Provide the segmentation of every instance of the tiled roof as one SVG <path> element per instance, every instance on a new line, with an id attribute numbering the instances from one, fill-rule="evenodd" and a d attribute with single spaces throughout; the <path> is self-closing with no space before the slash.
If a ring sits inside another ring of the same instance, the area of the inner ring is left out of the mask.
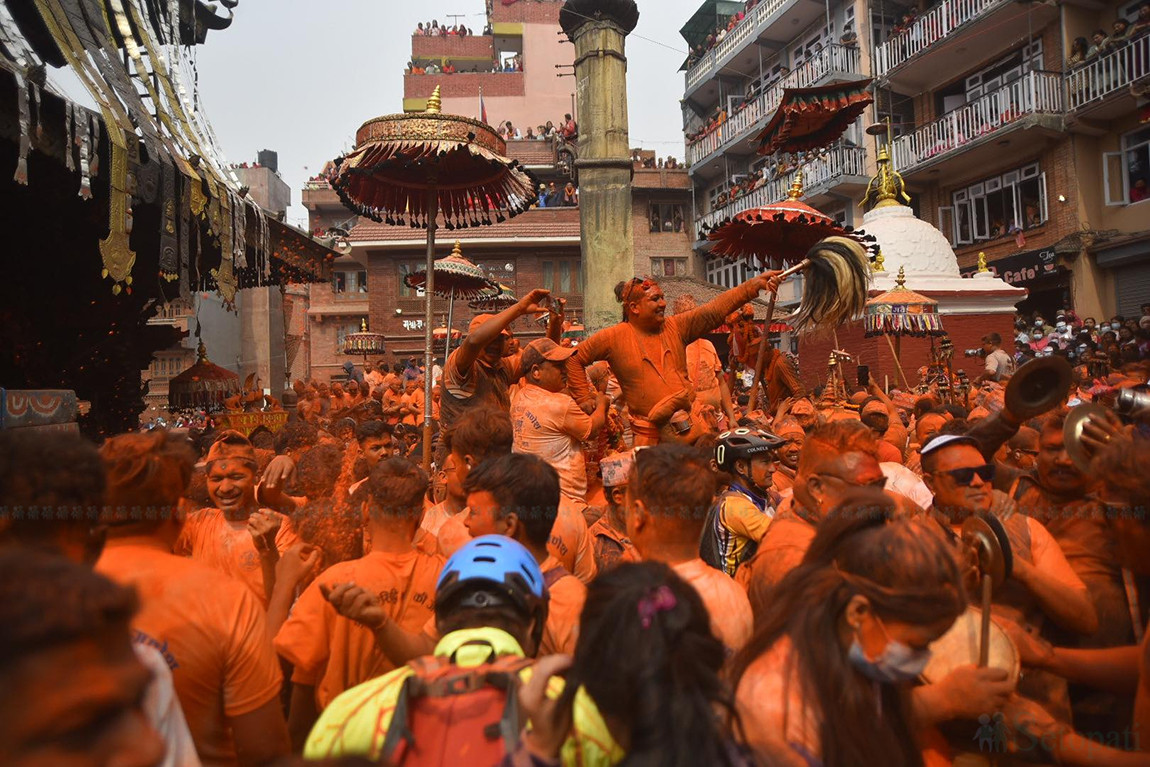
<path id="1" fill-rule="evenodd" d="M 687 294 L 692 295 L 700 305 L 713 299 L 728 289 L 723 287 L 691 277 L 654 277 L 663 290 L 668 308 L 668 314 L 672 314 L 672 308 L 676 299 Z M 766 299 L 757 299 L 751 302 L 755 313 L 755 320 L 765 320 L 768 303 Z M 776 321 L 784 312 L 776 311 Z"/>
<path id="2" fill-rule="evenodd" d="M 441 227 L 437 229 L 437 241 L 458 240 L 462 242 L 507 239 L 531 240 L 564 238 L 577 243 L 580 237 L 580 220 L 578 207 L 563 208 L 533 208 L 518 216 L 490 226 L 482 226 L 451 230 Z M 403 226 L 391 226 L 362 218 L 350 233 L 351 242 L 359 244 L 368 243 L 406 244 L 425 242 L 426 230 Z"/>
<path id="3" fill-rule="evenodd" d="M 510 158 L 518 160 L 522 165 L 530 167 L 547 166 L 554 166 L 556 161 L 556 153 L 552 141 L 526 140 L 513 140 L 507 142 L 507 154 Z"/>

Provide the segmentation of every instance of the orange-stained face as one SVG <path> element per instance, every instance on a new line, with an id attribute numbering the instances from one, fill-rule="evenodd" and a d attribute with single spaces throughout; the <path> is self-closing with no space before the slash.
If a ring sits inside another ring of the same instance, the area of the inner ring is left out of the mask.
<path id="1" fill-rule="evenodd" d="M 212 462 L 208 469 L 206 481 L 208 494 L 214 505 L 230 518 L 255 509 L 255 489 L 256 485 L 255 468 L 249 463 L 234 459 L 220 459 Z"/>

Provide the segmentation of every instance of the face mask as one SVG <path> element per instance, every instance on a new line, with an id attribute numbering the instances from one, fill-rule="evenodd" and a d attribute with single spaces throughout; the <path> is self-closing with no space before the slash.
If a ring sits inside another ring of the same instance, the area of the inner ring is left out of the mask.
<path id="1" fill-rule="evenodd" d="M 1040 332 L 1034 332 L 1032 335 L 1033 339 L 1037 341 L 1043 338 L 1043 334 Z"/>
<path id="2" fill-rule="evenodd" d="M 929 648 L 913 649 L 903 643 L 888 638 L 888 643 L 878 658 L 874 660 L 867 658 L 856 636 L 849 650 L 849 659 L 858 670 L 873 681 L 886 684 L 899 684 L 917 680 L 923 672 L 931 659 L 931 652 Z"/>

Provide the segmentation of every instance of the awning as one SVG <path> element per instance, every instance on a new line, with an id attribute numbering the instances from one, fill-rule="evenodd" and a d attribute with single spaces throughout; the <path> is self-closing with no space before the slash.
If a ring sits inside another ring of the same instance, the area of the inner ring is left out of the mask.
<path id="1" fill-rule="evenodd" d="M 745 3 L 729 0 L 705 0 L 680 30 L 681 35 L 691 48 L 695 47 L 704 43 L 707 36 L 715 32 L 719 26 L 725 26 L 731 16 L 743 10 Z"/>
<path id="2" fill-rule="evenodd" d="M 1053 247 L 1030 251 L 998 259 L 987 264 L 991 272 L 1013 286 L 1028 287 L 1037 282 L 1063 277 L 1069 274 L 1069 270 L 1058 263 L 1057 255 Z M 963 276 L 969 276 L 977 272 L 977 265 L 960 270 Z"/>

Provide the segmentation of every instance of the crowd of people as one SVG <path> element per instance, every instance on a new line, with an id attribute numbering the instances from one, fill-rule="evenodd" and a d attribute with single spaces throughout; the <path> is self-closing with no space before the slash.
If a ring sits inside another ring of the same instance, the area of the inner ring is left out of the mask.
<path id="1" fill-rule="evenodd" d="M 1069 55 L 1066 60 L 1066 67 L 1068 71 L 1078 68 L 1097 58 L 1121 49 L 1136 39 L 1150 33 L 1150 1 L 1140 5 L 1133 23 L 1125 18 L 1118 18 L 1112 23 L 1110 32 L 1100 28 L 1093 32 L 1089 41 L 1084 37 L 1078 37 L 1072 42 Z M 1135 66 L 1141 66 L 1142 70 L 1140 74 L 1145 74 L 1150 63 L 1144 60 L 1134 62 Z"/>
<path id="2" fill-rule="evenodd" d="M 562 120 L 559 120 L 557 125 L 550 120 L 533 128 L 528 126 L 525 132 L 515 127 L 512 121 L 508 120 L 500 123 L 497 129 L 501 137 L 507 140 L 544 140 L 561 141 L 571 143 L 578 139 L 578 124 L 571 114 L 565 114 Z"/>
<path id="3" fill-rule="evenodd" d="M 1042 333 L 1120 347 L 1105 372 L 1080 364 L 1061 404 L 1022 416 L 1003 391 L 1021 367 L 993 332 L 983 338 L 984 370 L 964 392 L 940 384 L 889 392 L 871 380 L 807 390 L 793 356 L 766 347 L 761 407 L 750 408 L 747 375 L 764 343 L 750 300 L 779 286 L 779 273 L 765 273 L 703 304 L 683 295 L 670 308 L 658 282 L 637 277 L 616 286 L 623 321 L 573 344 L 563 301 L 537 289 L 498 314 L 480 314 L 443 364 L 347 364 L 345 382 L 298 382 L 282 399 L 290 420 L 278 433 L 157 429 L 111 437 L 98 447 L 69 432 L 0 431 L 0 674 L 5 690 L 0 757 L 5 764 L 152 765 L 444 764 L 493 765 L 942 765 L 970 754 L 1060 764 L 1150 765 L 1140 728 L 1150 727 L 1143 580 L 1150 572 L 1148 405 L 1089 421 L 1075 447 L 1064 442 L 1068 401 L 1109 402 L 1128 388 L 1145 403 L 1150 362 L 1124 352 L 1147 326 L 1117 318 L 1097 328 L 1066 310 L 1053 327 L 1030 317 Z M 1014 562 L 992 595 L 995 622 L 1026 670 L 978 666 L 962 653 L 939 671 L 931 662 L 977 602 L 977 569 L 962 541 L 967 519 L 996 518 Z M 518 320 L 547 318 L 546 336 L 521 345 L 511 329 Z M 729 329 L 727 360 L 704 337 L 722 324 Z M 425 425 L 430 425 L 431 473 L 420 467 Z M 425 422 L 424 377 L 433 378 L 432 423 Z"/>
<path id="4" fill-rule="evenodd" d="M 579 196 L 578 189 L 573 181 L 567 181 L 562 189 L 558 188 L 556 182 L 552 181 L 546 184 L 540 183 L 537 194 L 537 204 L 539 208 L 577 207 L 579 203 Z"/>
<path id="5" fill-rule="evenodd" d="M 1073 365 L 1090 365 L 1093 370 L 1119 370 L 1125 365 L 1150 359 L 1150 304 L 1143 304 L 1139 318 L 1128 318 L 1118 315 L 1100 323 L 1093 317 L 1079 318 L 1073 310 L 1065 308 L 1057 312 L 1052 323 L 1037 312 L 1018 316 L 1016 322 L 1015 359 L 1018 364 L 1039 357 L 1056 355 L 1066 357 Z"/>
<path id="6" fill-rule="evenodd" d="M 412 35 L 417 37 L 424 36 L 433 36 L 443 37 L 456 36 L 461 37 L 474 36 L 474 32 L 463 24 L 446 25 L 440 26 L 437 19 L 427 23 L 418 23 L 417 28 L 413 31 Z M 484 30 L 483 35 L 491 35 L 490 28 Z"/>
<path id="7" fill-rule="evenodd" d="M 669 170 L 680 169 L 684 167 L 678 159 L 670 155 L 665 158 L 656 157 L 653 153 L 648 153 L 635 148 L 632 152 L 632 161 L 637 169 L 667 169 Z"/>
<path id="8" fill-rule="evenodd" d="M 743 9 L 727 17 L 726 22 L 716 25 L 714 30 L 706 35 L 701 42 L 691 48 L 687 66 L 693 66 L 696 62 L 717 45 L 723 41 L 728 33 L 736 27 L 755 6 L 759 4 L 760 0 L 746 0 Z"/>

